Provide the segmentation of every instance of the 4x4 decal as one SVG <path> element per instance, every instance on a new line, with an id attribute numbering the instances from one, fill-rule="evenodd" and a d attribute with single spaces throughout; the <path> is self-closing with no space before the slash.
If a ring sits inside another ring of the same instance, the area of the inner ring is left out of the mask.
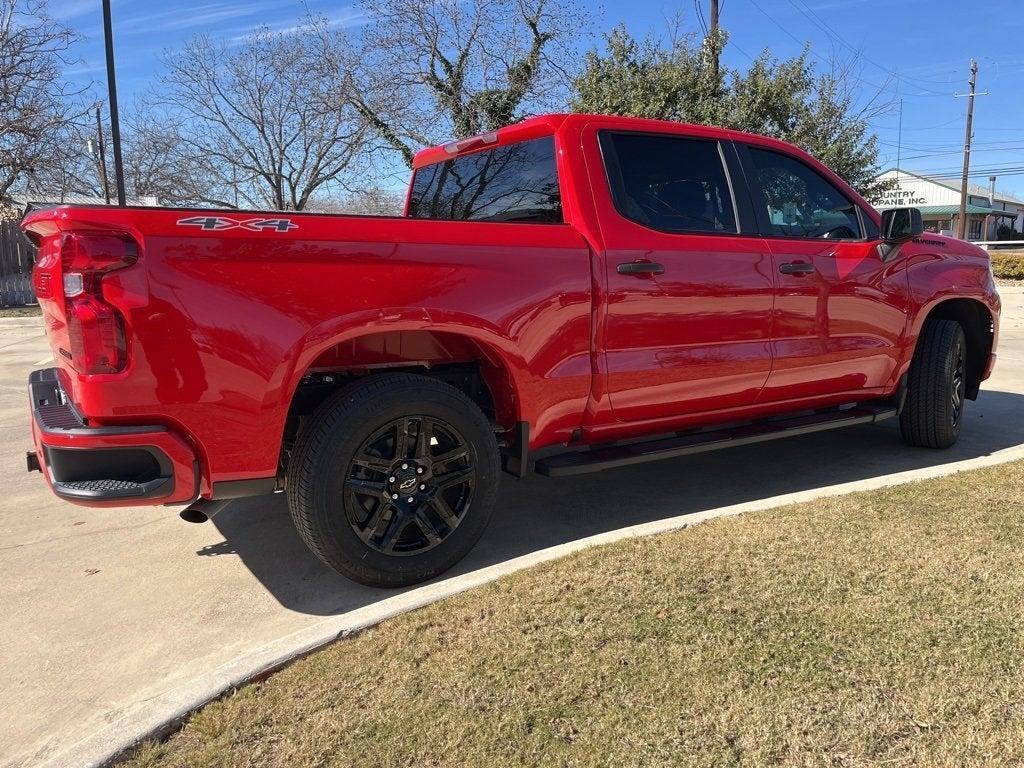
<path id="1" fill-rule="evenodd" d="M 272 231 L 282 233 L 299 227 L 288 218 L 259 218 L 237 219 L 220 216 L 196 216 L 180 219 L 175 223 L 180 226 L 194 226 L 206 231 L 222 231 L 234 229 L 243 229 L 255 232 Z"/>

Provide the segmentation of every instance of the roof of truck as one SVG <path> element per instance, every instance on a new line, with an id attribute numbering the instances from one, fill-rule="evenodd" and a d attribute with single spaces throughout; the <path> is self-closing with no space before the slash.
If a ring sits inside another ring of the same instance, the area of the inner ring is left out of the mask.
<path id="1" fill-rule="evenodd" d="M 458 140 L 453 140 L 436 146 L 423 149 L 414 156 L 413 169 L 441 162 L 459 154 L 498 144 L 510 144 L 554 134 L 570 115 L 564 114 L 548 114 L 538 116 L 495 130 Z"/>
<path id="2" fill-rule="evenodd" d="M 767 145 L 774 145 L 792 150 L 792 145 L 776 139 L 726 128 L 645 118 L 582 113 L 553 113 L 536 116 L 508 126 L 459 140 L 453 140 L 436 146 L 423 149 L 414 156 L 413 165 L 414 169 L 444 161 L 460 154 L 477 151 L 489 146 L 510 144 L 555 134 L 563 126 L 596 120 L 634 130 L 665 131 L 677 132 L 681 129 L 690 129 L 700 135 L 725 139 L 744 139 Z"/>

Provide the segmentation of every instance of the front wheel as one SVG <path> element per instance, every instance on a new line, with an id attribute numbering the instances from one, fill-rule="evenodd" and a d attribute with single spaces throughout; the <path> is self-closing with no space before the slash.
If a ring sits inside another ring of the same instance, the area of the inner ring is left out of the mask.
<path id="1" fill-rule="evenodd" d="M 302 540 L 324 563 L 353 580 L 372 586 L 397 587 L 424 581 L 450 568 L 472 548 L 487 527 L 495 501 L 500 467 L 497 443 L 488 421 L 474 402 L 452 386 L 423 376 L 407 374 L 386 374 L 365 379 L 337 393 L 322 404 L 301 432 L 289 464 L 288 495 L 290 511 Z"/>
<path id="2" fill-rule="evenodd" d="M 961 325 L 954 320 L 933 319 L 926 322 L 919 338 L 910 370 L 907 395 L 900 417 L 901 432 L 905 442 L 914 446 L 934 448 L 948 448 L 956 442 L 960 434 L 966 397 L 966 367 L 967 353 L 965 336 Z"/>

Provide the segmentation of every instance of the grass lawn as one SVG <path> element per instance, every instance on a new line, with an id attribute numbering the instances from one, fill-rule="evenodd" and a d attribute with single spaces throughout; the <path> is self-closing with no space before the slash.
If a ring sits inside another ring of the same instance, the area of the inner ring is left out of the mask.
<path id="1" fill-rule="evenodd" d="M 165 743 L 145 745 L 129 764 L 135 768 L 162 766 L 521 766 L 1004 765 L 1024 762 L 1024 462 L 904 486 L 809 503 L 703 524 L 684 531 L 589 550 L 395 619 L 315 654 L 202 710 Z"/>
<path id="2" fill-rule="evenodd" d="M 37 305 L 14 307 L 0 307 L 0 318 L 5 317 L 22 317 L 41 316 L 41 308 Z"/>

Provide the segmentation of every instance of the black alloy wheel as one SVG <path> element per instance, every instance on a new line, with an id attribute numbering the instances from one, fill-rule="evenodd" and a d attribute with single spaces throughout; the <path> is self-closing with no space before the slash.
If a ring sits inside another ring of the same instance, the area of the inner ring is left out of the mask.
<path id="1" fill-rule="evenodd" d="M 367 546 L 382 554 L 400 556 L 421 553 L 438 545 L 458 528 L 473 499 L 475 473 L 466 440 L 454 426 L 440 419 L 420 415 L 401 417 L 389 422 L 364 441 L 350 463 L 345 489 L 345 514 L 354 531 Z"/>
<path id="2" fill-rule="evenodd" d="M 959 344 L 955 347 L 954 356 L 954 365 L 951 379 L 950 410 L 951 427 L 957 428 L 960 423 L 965 397 L 966 388 L 964 344 Z"/>

